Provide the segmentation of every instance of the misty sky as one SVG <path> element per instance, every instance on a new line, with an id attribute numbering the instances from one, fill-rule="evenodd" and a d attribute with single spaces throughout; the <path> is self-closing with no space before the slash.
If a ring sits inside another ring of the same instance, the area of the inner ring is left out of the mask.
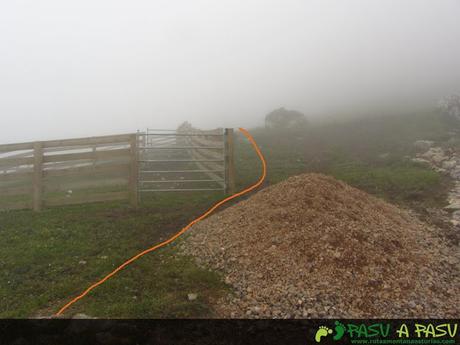
<path id="1" fill-rule="evenodd" d="M 173 128 L 187 119 L 200 128 L 250 126 L 260 123 L 266 113 L 281 106 L 299 110 L 311 116 L 321 116 L 342 111 L 379 107 L 433 105 L 441 95 L 460 91 L 460 0 L 195 0 L 22 0 L 4 0 L 0 5 L 0 143 L 129 132 L 146 128 Z"/>

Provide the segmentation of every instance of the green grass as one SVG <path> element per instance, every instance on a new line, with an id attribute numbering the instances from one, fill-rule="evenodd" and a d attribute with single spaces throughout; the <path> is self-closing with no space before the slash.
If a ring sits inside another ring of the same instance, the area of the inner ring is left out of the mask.
<path id="1" fill-rule="evenodd" d="M 100 203 L 49 208 L 38 214 L 27 210 L 0 213 L 0 317 L 26 317 L 52 314 L 71 298 L 108 273 L 128 258 L 170 236 L 220 198 L 223 194 L 178 194 L 168 193 L 146 198 L 138 211 L 121 202 Z M 413 141 L 420 139 L 444 140 L 450 127 L 436 114 L 427 113 L 421 115 L 379 118 L 312 125 L 307 132 L 276 132 L 257 129 L 251 131 L 266 157 L 268 165 L 267 185 L 276 183 L 290 176 L 307 172 L 319 172 L 326 173 L 373 194 L 408 207 L 441 205 L 450 185 L 446 179 L 428 168 L 411 164 L 406 157 L 413 154 Z M 169 247 L 145 256 L 88 295 L 69 310 L 68 316 L 80 311 L 98 317 L 166 318 L 171 317 L 208 317 L 214 314 L 210 302 L 229 291 L 218 274 L 197 267 L 190 258 L 178 257 L 175 247 Z M 260 163 L 252 148 L 242 136 L 237 136 L 236 145 L 237 188 L 241 188 L 254 182 L 260 175 Z M 187 300 L 187 293 L 198 293 L 197 301 Z"/>
<path id="2" fill-rule="evenodd" d="M 39 314 L 50 315 L 67 301 L 130 257 L 176 232 L 196 214 L 208 207 L 219 195 L 191 195 L 179 197 L 170 194 L 148 200 L 138 211 L 123 203 L 100 203 L 52 208 L 36 213 L 27 210 L 0 213 L 0 280 L 0 317 L 27 317 Z M 91 294 L 72 308 L 70 314 L 80 311 L 99 317 L 201 317 L 213 315 L 208 306 L 210 298 L 216 298 L 225 292 L 226 288 L 217 274 L 197 267 L 192 260 L 182 257 L 177 257 L 173 248 L 166 248 L 142 258 Z M 197 300 L 190 302 L 187 298 L 187 293 L 198 293 Z"/>
<path id="3" fill-rule="evenodd" d="M 389 166 L 375 166 L 353 162 L 333 165 L 327 173 L 349 184 L 381 197 L 397 202 L 402 202 L 416 198 L 423 194 L 427 194 L 431 191 L 440 187 L 442 181 L 440 175 L 436 172 L 423 167 L 402 163 Z M 424 199 L 429 202 L 429 197 Z"/>
<path id="4" fill-rule="evenodd" d="M 309 172 L 319 172 L 331 175 L 363 190 L 404 206 L 416 208 L 430 206 L 439 206 L 445 204 L 445 194 L 452 184 L 450 180 L 427 167 L 411 163 L 409 158 L 415 155 L 413 142 L 423 139 L 444 142 L 448 137 L 448 132 L 455 126 L 436 113 L 427 112 L 422 114 L 365 118 L 332 123 L 312 125 L 307 132 L 291 131 L 280 132 L 268 131 L 262 128 L 251 131 L 266 157 L 268 165 L 268 183 L 276 183 L 293 175 Z M 236 142 L 237 169 L 240 174 L 237 182 L 240 187 L 255 179 L 260 170 L 257 158 L 241 135 Z"/>

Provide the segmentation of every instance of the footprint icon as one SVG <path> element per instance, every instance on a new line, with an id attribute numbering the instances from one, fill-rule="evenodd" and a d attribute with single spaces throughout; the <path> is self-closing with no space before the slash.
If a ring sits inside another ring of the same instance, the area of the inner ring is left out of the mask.
<path id="1" fill-rule="evenodd" d="M 335 321 L 335 333 L 336 333 L 333 338 L 335 341 L 340 340 L 343 336 L 346 330 L 345 325 L 338 321 Z"/>
<path id="2" fill-rule="evenodd" d="M 320 342 L 322 337 L 329 335 L 327 334 L 332 334 L 332 330 L 325 326 L 320 326 L 318 330 L 315 335 L 315 339 L 318 343 Z"/>

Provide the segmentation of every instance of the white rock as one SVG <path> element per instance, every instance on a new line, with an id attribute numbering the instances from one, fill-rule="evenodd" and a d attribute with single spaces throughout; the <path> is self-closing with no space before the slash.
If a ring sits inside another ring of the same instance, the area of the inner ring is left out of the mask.
<path id="1" fill-rule="evenodd" d="M 261 308 L 258 306 L 256 306 L 252 308 L 252 311 L 258 314 L 259 312 L 260 314 Z"/>
<path id="2" fill-rule="evenodd" d="M 448 157 L 443 154 L 437 154 L 431 157 L 431 161 L 432 161 L 437 164 L 441 164 L 444 161 L 448 159 Z"/>
<path id="3" fill-rule="evenodd" d="M 455 179 L 460 179 L 460 170 L 458 167 L 456 168 L 450 172 L 451 177 Z"/>
<path id="4" fill-rule="evenodd" d="M 85 314 L 81 313 L 79 313 L 75 314 L 72 318 L 73 319 L 94 319 L 94 318 Z"/>
<path id="5" fill-rule="evenodd" d="M 186 296 L 188 296 L 188 300 L 191 301 L 193 301 L 197 299 L 198 295 L 199 294 L 194 293 L 190 293 Z"/>
<path id="6" fill-rule="evenodd" d="M 430 162 L 428 160 L 421 158 L 414 158 L 410 160 L 413 162 L 419 164 L 430 165 Z"/>
<path id="7" fill-rule="evenodd" d="M 429 150 L 422 154 L 422 156 L 429 157 L 431 157 L 438 154 L 442 154 L 443 153 L 442 148 L 438 147 L 433 147 L 429 149 Z"/>
<path id="8" fill-rule="evenodd" d="M 458 202 L 455 202 L 445 207 L 445 209 L 452 210 L 460 210 L 460 201 L 456 201 Z"/>
<path id="9" fill-rule="evenodd" d="M 457 163 L 455 160 L 448 160 L 450 161 L 445 161 L 442 163 L 442 167 L 447 170 L 450 170 L 456 167 Z"/>

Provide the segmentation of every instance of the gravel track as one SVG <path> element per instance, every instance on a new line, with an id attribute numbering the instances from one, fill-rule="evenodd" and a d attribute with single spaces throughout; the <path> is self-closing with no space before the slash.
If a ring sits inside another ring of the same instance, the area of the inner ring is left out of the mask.
<path id="1" fill-rule="evenodd" d="M 248 318 L 289 318 L 322 317 L 346 318 L 375 317 L 458 317 L 460 289 L 459 268 L 460 257 L 458 246 L 451 246 L 437 233 L 437 229 L 422 223 L 405 211 L 336 180 L 320 174 L 303 174 L 265 189 L 194 226 L 181 246 L 183 253 L 194 256 L 200 265 L 222 272 L 227 283 L 233 287 L 234 292 L 214 304 L 219 317 Z"/>

